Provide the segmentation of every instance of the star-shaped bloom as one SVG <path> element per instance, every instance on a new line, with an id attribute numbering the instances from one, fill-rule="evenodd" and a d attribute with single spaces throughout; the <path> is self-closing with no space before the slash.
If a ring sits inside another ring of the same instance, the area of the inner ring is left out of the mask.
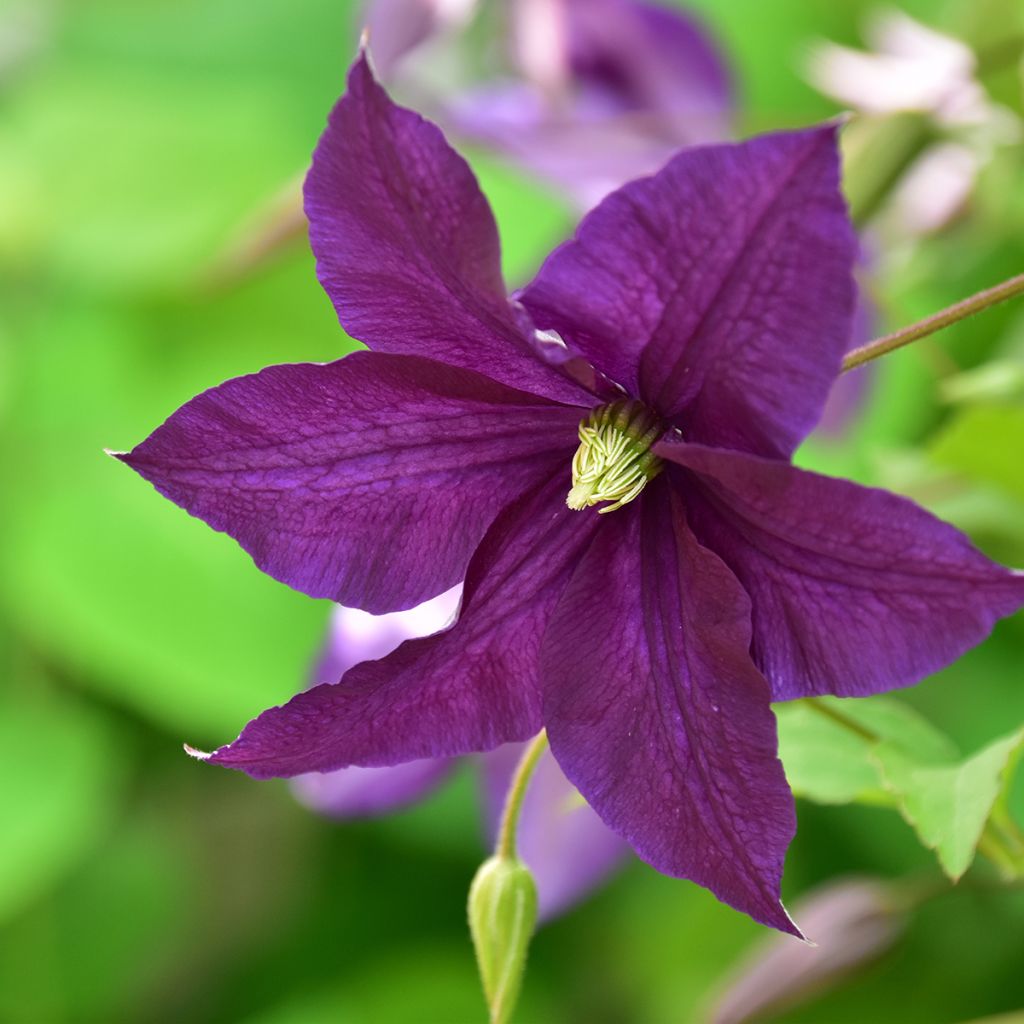
<path id="1" fill-rule="evenodd" d="M 629 846 L 603 824 L 562 774 L 549 750 L 542 754 L 522 804 L 517 831 L 517 854 L 529 868 L 538 889 L 538 920 L 548 920 L 566 910 L 607 878 L 624 860 Z M 292 780 L 293 791 L 304 804 L 328 817 L 346 819 L 384 814 L 427 797 L 447 781 L 459 761 L 451 757 L 418 760 L 388 767 L 350 767 L 327 773 L 305 773 Z M 376 615 L 338 605 L 333 611 L 327 640 L 312 673 L 311 684 L 335 683 L 358 662 L 385 657 L 403 641 L 431 634 L 451 624 L 457 611 L 462 588 L 456 587 L 411 610 Z M 497 838 L 505 798 L 524 744 L 507 744 L 485 754 L 479 760 L 484 817 L 490 842 Z"/>
<path id="2" fill-rule="evenodd" d="M 683 151 L 654 176 L 627 183 L 593 210 L 513 303 L 503 291 L 496 222 L 469 169 L 435 126 L 391 102 L 360 57 L 314 156 L 305 197 L 319 276 L 346 330 L 370 348 L 329 364 L 276 365 L 195 397 L 123 459 L 172 500 L 238 540 L 264 571 L 306 593 L 378 613 L 412 607 L 466 579 L 459 617 L 450 628 L 353 667 L 338 684 L 318 686 L 261 715 L 208 760 L 264 778 L 463 754 L 526 739 L 545 726 L 560 769 L 607 825 L 659 871 L 692 879 L 760 922 L 795 932 L 778 896 L 784 855 L 796 827 L 793 801 L 779 761 L 771 702 L 814 694 L 865 695 L 912 683 L 958 656 L 1024 602 L 1024 578 L 987 560 L 962 534 L 901 497 L 796 469 L 789 459 L 820 413 L 849 339 L 856 245 L 841 195 L 834 125 Z"/>

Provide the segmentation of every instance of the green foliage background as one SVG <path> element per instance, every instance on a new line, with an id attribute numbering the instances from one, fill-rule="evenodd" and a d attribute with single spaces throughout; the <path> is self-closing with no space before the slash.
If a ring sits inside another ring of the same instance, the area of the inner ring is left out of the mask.
<path id="1" fill-rule="evenodd" d="M 333 359 L 349 350 L 301 242 L 237 280 L 217 275 L 218 257 L 304 167 L 354 51 L 358 11 L 335 0 L 6 0 L 0 14 L 0 732 L 0 1021 L 297 1024 L 482 1020 L 483 1013 L 464 921 L 464 893 L 483 852 L 471 767 L 429 803 L 388 819 L 342 826 L 313 817 L 292 800 L 285 783 L 258 783 L 187 760 L 182 740 L 207 749 L 232 737 L 248 718 L 300 688 L 329 609 L 262 576 L 230 541 L 181 513 L 102 452 L 132 446 L 196 391 L 272 362 Z M 959 523 L 996 557 L 1024 565 L 1024 305 L 1008 305 L 884 361 L 863 420 L 840 442 L 811 442 L 802 462 L 908 493 Z M 587 904 L 540 931 L 517 1019 L 615 1024 L 691 1021 L 760 930 L 695 886 L 661 877 L 635 861 Z M 997 886 L 981 865 L 915 912 L 903 941 L 871 969 L 780 1017 L 783 1021 L 942 1024 L 1014 1010 L 1024 1005 L 1024 891 Z M 984 172 L 968 212 L 872 282 L 884 331 L 1024 269 L 1024 151 L 1004 147 Z M 806 46 L 822 36 L 854 44 L 868 3 L 825 0 L 700 0 L 738 65 L 744 133 L 806 123 L 836 112 L 797 72 Z M 842 873 L 939 877 L 935 859 L 896 812 L 884 806 L 823 806 L 803 801 L 785 883 L 789 900 Z M 1024 623 L 1019 616 L 960 662 L 905 697 L 968 754 L 1024 724 Z M 520 284 L 574 222 L 559 198 L 490 157 L 473 157 L 502 226 L 509 280 Z M 1024 33 L 1018 0 L 917 1 L 900 6 L 982 48 Z M 1010 65 L 987 82 L 999 100 L 1021 113 L 1020 70 Z"/>

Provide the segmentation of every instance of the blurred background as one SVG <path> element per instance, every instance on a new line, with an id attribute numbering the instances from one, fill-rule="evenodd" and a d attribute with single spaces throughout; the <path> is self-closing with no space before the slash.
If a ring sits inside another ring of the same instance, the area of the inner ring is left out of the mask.
<path id="1" fill-rule="evenodd" d="M 473 163 L 500 222 L 509 285 L 522 285 L 604 185 L 584 176 L 618 136 L 601 134 L 609 105 L 586 110 L 588 159 L 568 172 L 534 124 L 488 132 L 501 119 L 482 103 L 499 86 L 526 81 L 549 98 L 548 68 L 562 68 L 543 20 L 547 3 L 424 4 L 304 0 L 1 0 L 0 22 L 0 1020 L 14 1022 L 238 1022 L 273 1024 L 482 1020 L 484 1015 L 465 923 L 465 890 L 486 849 L 471 765 L 425 803 L 387 818 L 339 824 L 304 809 L 283 781 L 258 783 L 187 759 L 183 740 L 207 750 L 233 737 L 250 717 L 303 687 L 331 609 L 261 575 L 235 544 L 179 511 L 102 451 L 132 447 L 196 391 L 273 362 L 331 360 L 352 349 L 316 279 L 293 197 L 367 19 L 382 73 L 402 100 L 439 118 Z M 1024 147 L 1021 138 L 1024 9 L 1019 0 L 922 0 L 885 9 L 860 0 L 691 0 L 733 81 L 712 121 L 689 114 L 667 127 L 637 100 L 629 124 L 663 146 L 808 124 L 846 110 L 860 111 L 845 131 L 848 193 L 864 239 L 865 340 L 1024 270 Z M 836 941 L 865 949 L 840 976 L 807 979 L 794 968 L 785 1008 L 757 1007 L 763 984 L 737 981 L 770 935 L 696 886 L 662 877 L 634 860 L 589 899 L 537 933 L 517 1020 L 620 1024 L 755 1019 L 940 1024 L 1010 1014 L 1024 1005 L 1024 891 L 1003 886 L 980 864 L 953 888 L 893 809 L 801 803 L 783 891 L 790 905 L 849 875 L 928 895 L 887 904 L 882 927 Z M 802 464 L 905 492 L 963 527 L 994 558 L 1024 566 L 1024 304 L 1018 300 L 886 358 L 838 401 L 832 421 L 799 454 Z M 904 695 L 967 754 L 1024 722 L 1024 623 L 1019 616 L 952 668 Z M 851 915 L 827 907 L 819 942 Z M 908 44 L 912 55 L 869 58 L 868 51 Z M 943 35 L 916 37 L 901 13 Z"/>

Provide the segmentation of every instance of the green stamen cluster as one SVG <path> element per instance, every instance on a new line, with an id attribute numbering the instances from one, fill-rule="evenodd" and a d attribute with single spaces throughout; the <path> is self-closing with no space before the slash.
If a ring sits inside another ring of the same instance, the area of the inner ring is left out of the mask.
<path id="1" fill-rule="evenodd" d="M 657 475 L 663 467 L 662 460 L 649 450 L 665 430 L 654 414 L 638 401 L 622 400 L 594 409 L 579 427 L 580 444 L 572 461 L 572 488 L 566 499 L 569 509 L 580 510 L 595 504 L 611 502 L 598 513 L 612 512 L 636 498 L 648 481 Z"/>

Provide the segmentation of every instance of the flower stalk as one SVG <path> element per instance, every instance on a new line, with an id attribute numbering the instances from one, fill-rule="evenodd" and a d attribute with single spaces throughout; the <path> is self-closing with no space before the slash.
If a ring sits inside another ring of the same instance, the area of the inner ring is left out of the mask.
<path id="1" fill-rule="evenodd" d="M 529 944 L 537 918 L 537 887 L 529 870 L 516 854 L 516 830 L 525 794 L 540 757 L 548 744 L 543 729 L 526 748 L 513 776 L 506 799 L 494 855 L 480 867 L 469 889 L 468 918 L 482 984 L 488 1006 L 490 1024 L 505 1024 L 513 1011 L 523 977 Z"/>
<path id="2" fill-rule="evenodd" d="M 938 331 L 990 307 L 1024 293 L 1024 274 L 1020 274 L 948 307 L 920 321 L 872 341 L 849 352 L 843 361 L 842 371 L 846 372 Z"/>
<path id="3" fill-rule="evenodd" d="M 525 750 L 517 766 L 510 785 L 502 815 L 495 852 L 496 857 L 516 858 L 516 830 L 523 800 L 531 778 L 541 756 L 547 747 L 547 737 L 545 729 L 540 731 Z"/>

